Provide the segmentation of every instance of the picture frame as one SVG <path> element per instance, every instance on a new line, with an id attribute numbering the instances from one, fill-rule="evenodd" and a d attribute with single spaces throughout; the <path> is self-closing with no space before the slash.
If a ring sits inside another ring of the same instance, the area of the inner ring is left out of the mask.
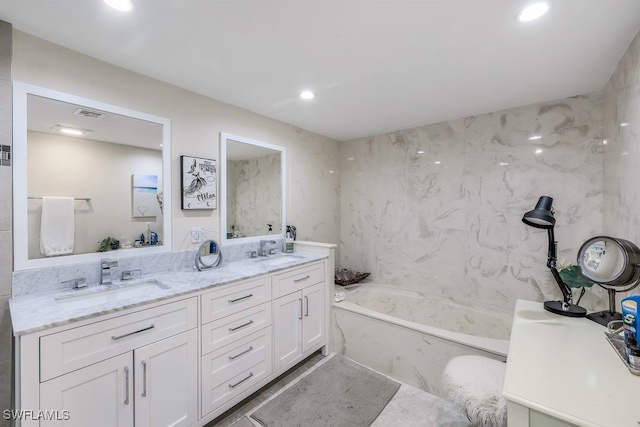
<path id="1" fill-rule="evenodd" d="M 180 156 L 181 210 L 195 210 L 199 209 L 210 210 L 217 209 L 217 160 L 184 155 Z"/>

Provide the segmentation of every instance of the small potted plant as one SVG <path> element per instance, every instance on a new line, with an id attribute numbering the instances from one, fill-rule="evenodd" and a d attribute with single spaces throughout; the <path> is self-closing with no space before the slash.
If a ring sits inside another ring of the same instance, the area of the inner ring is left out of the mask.
<path id="1" fill-rule="evenodd" d="M 576 304 L 578 304 L 585 293 L 587 288 L 591 288 L 594 283 L 584 276 L 579 266 L 574 264 L 565 265 L 558 263 L 557 267 L 561 280 L 571 288 L 577 289 L 581 289 L 581 291 Z"/>
<path id="2" fill-rule="evenodd" d="M 119 249 L 119 241 L 114 238 L 110 237 L 106 237 L 106 238 L 102 240 L 99 244 L 99 248 L 98 248 L 97 252 L 105 252 L 111 250 L 115 250 Z"/>

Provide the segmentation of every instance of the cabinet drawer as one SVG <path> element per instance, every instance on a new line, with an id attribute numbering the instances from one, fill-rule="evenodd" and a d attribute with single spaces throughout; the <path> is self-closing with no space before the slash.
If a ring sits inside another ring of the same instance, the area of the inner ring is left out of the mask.
<path id="1" fill-rule="evenodd" d="M 237 340 L 268 326 L 272 324 L 271 305 L 268 301 L 267 303 L 234 314 L 202 326 L 202 355 L 206 354 L 217 348 L 227 345 Z"/>
<path id="2" fill-rule="evenodd" d="M 202 416 L 206 416 L 210 412 L 272 373 L 272 347 L 271 326 L 262 330 L 232 344 L 224 347 L 208 355 L 202 357 Z"/>
<path id="3" fill-rule="evenodd" d="M 319 263 L 289 271 L 273 276 L 273 297 L 274 299 L 302 289 L 308 286 L 324 281 L 325 277 L 324 272 L 324 263 Z"/>
<path id="4" fill-rule="evenodd" d="M 236 285 L 228 286 L 222 289 L 218 290 L 202 295 L 202 323 L 204 324 L 238 312 L 245 309 L 267 302 L 271 300 L 271 279 L 268 275 L 260 278 Z"/>
<path id="5" fill-rule="evenodd" d="M 40 337 L 40 381 L 43 382 L 61 375 L 179 333 L 197 327 L 197 297 L 176 302 L 129 314 L 46 336 Z"/>

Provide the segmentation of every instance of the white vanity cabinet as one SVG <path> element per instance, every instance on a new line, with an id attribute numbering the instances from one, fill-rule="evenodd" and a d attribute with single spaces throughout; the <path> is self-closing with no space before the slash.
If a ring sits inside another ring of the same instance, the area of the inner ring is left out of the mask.
<path id="1" fill-rule="evenodd" d="M 322 258 L 313 262 L 223 284 L 204 290 L 195 288 L 193 293 L 122 311 L 118 311 L 32 332 L 17 333 L 16 407 L 25 411 L 57 411 L 53 420 L 27 416 L 16 424 L 21 427 L 51 426 L 68 427 L 202 427 L 271 381 L 304 358 L 321 348 L 327 355 L 328 294 L 330 290 L 326 278 L 332 278 L 332 268 L 327 260 Z"/>
<path id="2" fill-rule="evenodd" d="M 74 327 L 60 328 L 42 335 L 33 334 L 21 338 L 20 384 L 21 406 L 24 410 L 59 411 L 53 419 L 32 417 L 22 420 L 22 426 L 47 426 L 84 427 L 89 426 L 190 426 L 198 420 L 197 406 L 198 374 L 197 297 L 186 299 Z"/>
<path id="3" fill-rule="evenodd" d="M 271 276 L 266 275 L 201 295 L 202 307 L 202 348 L 201 368 L 202 372 L 201 391 L 202 417 L 207 416 L 227 402 L 250 389 L 273 372 L 272 349 Z"/>
<path id="4" fill-rule="evenodd" d="M 274 337 L 275 369 L 280 369 L 294 364 L 301 360 L 312 349 L 326 339 L 325 322 L 325 296 L 324 269 L 322 264 L 315 264 L 310 266 L 296 269 L 274 276 L 274 295 L 273 306 L 275 335 Z"/>

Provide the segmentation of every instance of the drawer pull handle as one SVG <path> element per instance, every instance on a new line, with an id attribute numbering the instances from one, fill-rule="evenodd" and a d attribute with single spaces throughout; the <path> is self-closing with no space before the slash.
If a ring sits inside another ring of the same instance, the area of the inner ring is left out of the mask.
<path id="1" fill-rule="evenodd" d="M 149 330 L 154 328 L 154 325 L 152 323 L 150 326 L 136 331 L 125 334 L 118 336 L 112 336 L 111 338 L 112 340 L 116 340 L 129 336 L 142 332 Z"/>
<path id="2" fill-rule="evenodd" d="M 250 320 L 250 321 L 244 324 L 233 328 L 229 328 L 229 331 L 233 332 L 237 330 L 245 327 L 250 325 L 254 323 L 253 320 Z"/>
<path id="3" fill-rule="evenodd" d="M 141 396 L 142 397 L 146 397 L 147 395 L 147 365 L 145 361 L 142 361 L 143 373 L 143 390 Z"/>
<path id="4" fill-rule="evenodd" d="M 303 317 L 303 302 L 301 298 L 299 298 L 300 310 L 300 314 L 299 319 L 300 321 Z"/>
<path id="5" fill-rule="evenodd" d="M 124 367 L 125 379 L 125 399 L 124 404 L 127 405 L 129 404 L 129 369 L 128 367 Z"/>
<path id="6" fill-rule="evenodd" d="M 293 282 L 296 283 L 309 279 L 312 276 L 308 275 L 304 277 L 299 279 L 294 279 Z"/>
<path id="7" fill-rule="evenodd" d="M 233 299 L 228 300 L 229 303 L 233 303 L 249 298 L 253 296 L 253 294 L 249 294 L 245 296 L 239 298 Z"/>
<path id="8" fill-rule="evenodd" d="M 248 349 L 238 354 L 233 356 L 229 356 L 229 360 L 234 360 L 241 356 L 250 352 L 254 349 L 253 348 L 251 345 Z"/>
<path id="9" fill-rule="evenodd" d="M 306 312 L 305 317 L 308 317 L 309 315 L 309 297 L 307 296 L 303 297 L 305 298 L 306 306 Z"/>
<path id="10" fill-rule="evenodd" d="M 229 384 L 229 388 L 232 389 L 233 389 L 252 378 L 254 374 L 251 371 L 248 376 L 240 381 L 234 384 Z"/>

